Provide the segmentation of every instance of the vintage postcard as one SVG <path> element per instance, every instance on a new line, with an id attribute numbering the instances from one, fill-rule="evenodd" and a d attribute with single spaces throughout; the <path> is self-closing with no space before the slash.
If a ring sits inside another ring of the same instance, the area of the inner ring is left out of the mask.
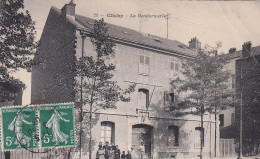
<path id="1" fill-rule="evenodd" d="M 222 159 L 260 158 L 260 106 L 260 1 L 180 1 L 158 0 L 6 0 L 0 0 L 0 79 L 1 145 L 0 158 L 7 159 L 136 159 Z"/>

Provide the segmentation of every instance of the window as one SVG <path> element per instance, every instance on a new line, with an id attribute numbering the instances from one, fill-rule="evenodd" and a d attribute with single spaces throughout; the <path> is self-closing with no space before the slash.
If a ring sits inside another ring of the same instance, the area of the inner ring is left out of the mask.
<path id="1" fill-rule="evenodd" d="M 170 104 L 173 104 L 175 102 L 175 98 L 174 93 L 169 93 L 170 99 Z"/>
<path id="2" fill-rule="evenodd" d="M 139 89 L 138 92 L 138 108 L 143 108 L 144 110 L 144 108 L 148 109 L 149 107 L 149 90 L 145 89 L 141 88 L 143 89 Z"/>
<path id="3" fill-rule="evenodd" d="M 114 143 L 115 139 L 114 140 L 115 136 L 114 138 L 115 131 L 114 129 L 115 127 L 113 122 L 104 121 L 106 122 L 101 122 L 101 142 L 104 143 L 107 141 L 111 144 L 112 143 Z"/>
<path id="4" fill-rule="evenodd" d="M 169 68 L 170 66 L 170 73 L 169 71 L 170 77 L 174 77 L 178 75 L 179 67 L 179 63 L 176 61 L 171 61 L 170 64 Z"/>
<path id="5" fill-rule="evenodd" d="M 150 57 L 145 55 L 140 55 L 139 58 L 139 74 L 148 75 L 149 75 L 150 67 Z"/>
<path id="6" fill-rule="evenodd" d="M 170 93 L 167 91 L 165 91 L 164 94 L 164 105 L 170 105 L 174 104 L 175 101 L 176 103 L 177 95 L 176 97 L 175 93 L 171 92 Z"/>
<path id="7" fill-rule="evenodd" d="M 219 126 L 224 126 L 224 114 L 220 114 L 219 116 L 219 120 L 220 122 Z"/>
<path id="8" fill-rule="evenodd" d="M 202 145 L 204 148 L 204 128 L 200 127 L 196 127 L 195 130 L 195 148 L 200 148 L 201 146 L 200 147 L 201 143 L 201 139 L 202 141 Z"/>
<path id="9" fill-rule="evenodd" d="M 175 146 L 179 146 L 179 127 L 177 126 L 169 126 L 168 129 L 168 146 L 173 146 L 171 147 Z"/>
<path id="10" fill-rule="evenodd" d="M 235 114 L 233 112 L 231 115 L 231 124 L 233 125 L 235 122 Z"/>

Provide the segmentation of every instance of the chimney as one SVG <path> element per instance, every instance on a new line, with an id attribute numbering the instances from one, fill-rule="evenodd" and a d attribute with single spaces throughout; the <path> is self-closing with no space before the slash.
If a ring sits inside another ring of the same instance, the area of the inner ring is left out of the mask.
<path id="1" fill-rule="evenodd" d="M 235 53 L 236 52 L 236 48 L 234 47 L 229 49 L 229 54 Z"/>
<path id="2" fill-rule="evenodd" d="M 251 44 L 252 45 L 250 41 L 249 42 L 245 42 L 242 46 L 242 58 L 245 58 L 250 57 L 251 48 Z"/>
<path id="3" fill-rule="evenodd" d="M 75 5 L 74 0 L 71 0 L 69 4 L 65 4 L 61 10 L 62 10 L 62 15 L 66 17 L 70 17 L 74 19 L 75 19 L 75 9 L 76 3 Z"/>
<path id="4" fill-rule="evenodd" d="M 193 37 L 189 43 L 189 47 L 196 50 L 200 50 L 201 48 L 201 41 L 200 43 L 196 37 L 194 37 L 194 39 Z"/>

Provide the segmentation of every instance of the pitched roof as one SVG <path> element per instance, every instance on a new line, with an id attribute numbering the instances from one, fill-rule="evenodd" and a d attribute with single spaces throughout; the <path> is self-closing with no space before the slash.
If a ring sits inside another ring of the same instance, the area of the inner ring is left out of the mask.
<path id="1" fill-rule="evenodd" d="M 144 46 L 169 52 L 175 54 L 194 57 L 197 55 L 197 52 L 186 45 L 180 42 L 175 40 L 171 40 L 149 34 L 140 33 L 140 32 L 130 29 L 111 24 L 107 23 L 108 30 L 108 34 L 113 38 L 127 42 Z M 69 19 L 73 25 L 75 25 L 78 29 L 82 29 L 82 26 L 84 27 L 83 29 L 92 30 L 95 20 L 84 16 L 79 15 L 75 15 L 75 20 L 71 18 Z M 60 14 L 61 14 L 61 10 L 58 9 L 54 7 L 51 8 Z"/>
<path id="2" fill-rule="evenodd" d="M 251 49 L 250 56 L 255 56 L 260 55 L 260 46 L 255 46 L 257 47 L 252 47 Z"/>
<path id="3" fill-rule="evenodd" d="M 236 58 L 238 58 L 242 56 L 242 50 L 240 50 L 233 53 L 229 53 L 225 54 L 224 55 L 231 59 Z M 259 56 L 260 54 L 260 46 L 254 46 L 256 47 L 252 47 L 250 52 L 250 56 L 252 57 L 255 56 Z"/>

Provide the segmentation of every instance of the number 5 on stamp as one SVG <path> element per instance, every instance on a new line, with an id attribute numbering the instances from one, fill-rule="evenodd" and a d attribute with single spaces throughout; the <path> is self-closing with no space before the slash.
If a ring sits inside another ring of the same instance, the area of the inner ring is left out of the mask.
<path id="1" fill-rule="evenodd" d="M 58 104 L 54 105 L 40 106 L 39 111 L 40 120 L 41 146 L 42 148 L 51 147 L 60 147 L 75 146 L 74 121 L 74 105 L 72 104 Z"/>
<path id="2" fill-rule="evenodd" d="M 0 109 L 2 110 L 2 140 L 3 148 L 4 150 L 21 149 L 34 148 L 38 148 L 37 135 L 36 123 L 34 122 L 36 117 L 36 111 L 35 107 L 8 107 Z"/>

